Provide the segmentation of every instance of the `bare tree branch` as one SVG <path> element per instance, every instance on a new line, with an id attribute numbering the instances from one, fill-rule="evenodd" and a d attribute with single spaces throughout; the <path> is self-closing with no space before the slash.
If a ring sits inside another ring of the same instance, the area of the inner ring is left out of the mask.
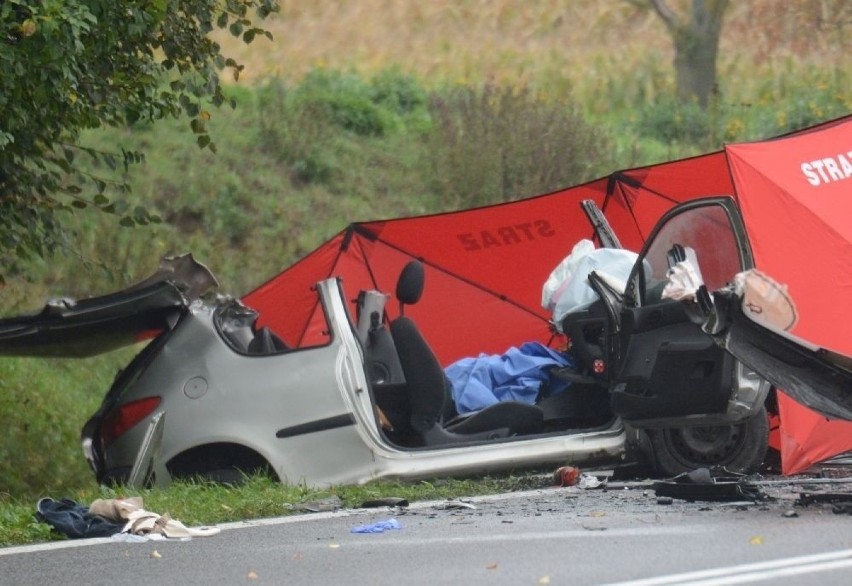
<path id="1" fill-rule="evenodd" d="M 668 28 L 675 30 L 681 26 L 676 15 L 672 9 L 666 4 L 664 0 L 650 0 L 651 5 L 665 23 Z"/>

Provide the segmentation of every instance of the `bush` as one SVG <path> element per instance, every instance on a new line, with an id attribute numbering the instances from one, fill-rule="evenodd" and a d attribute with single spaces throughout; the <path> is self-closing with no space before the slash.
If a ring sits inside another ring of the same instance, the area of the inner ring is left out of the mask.
<path id="1" fill-rule="evenodd" d="M 756 138 L 781 134 L 797 130 L 848 114 L 852 108 L 852 97 L 848 91 L 852 78 L 848 71 L 841 69 L 809 71 L 802 74 L 781 76 L 762 87 L 751 117 L 753 128 L 752 135 Z"/>
<path id="2" fill-rule="evenodd" d="M 604 132 L 586 123 L 575 104 L 555 103 L 538 98 L 531 90 L 486 85 L 480 90 L 464 87 L 433 95 L 430 101 L 430 111 L 435 125 L 427 140 L 429 169 L 433 189 L 439 193 L 443 207 L 467 207 L 512 200 L 555 190 L 579 183 L 608 172 L 612 163 L 608 139 Z"/>
<path id="3" fill-rule="evenodd" d="M 294 94 L 294 98 L 302 107 L 320 111 L 335 125 L 361 136 L 384 136 L 394 125 L 391 113 L 374 101 L 374 91 L 358 74 L 324 70 L 315 70 L 307 75 Z"/>
<path id="4" fill-rule="evenodd" d="M 333 175 L 336 168 L 330 155 L 336 131 L 329 111 L 320 105 L 307 100 L 298 101 L 294 97 L 295 91 L 289 89 L 280 78 L 275 78 L 257 90 L 257 105 L 253 112 L 260 145 L 264 151 L 280 161 L 288 164 L 292 179 L 299 183 L 326 183 Z"/>
<path id="5" fill-rule="evenodd" d="M 669 144 L 678 143 L 705 146 L 712 149 L 716 141 L 717 132 L 714 127 L 711 111 L 702 109 L 696 102 L 680 103 L 673 97 L 667 97 L 639 109 L 636 123 L 637 131 L 641 136 Z"/>

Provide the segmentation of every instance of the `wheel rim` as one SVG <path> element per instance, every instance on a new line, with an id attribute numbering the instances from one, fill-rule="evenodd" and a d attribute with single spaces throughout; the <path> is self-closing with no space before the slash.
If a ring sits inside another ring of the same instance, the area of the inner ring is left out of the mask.
<path id="1" fill-rule="evenodd" d="M 721 465 L 731 462 L 741 450 L 746 438 L 742 425 L 695 427 L 665 430 L 666 443 L 670 446 L 672 454 L 685 465 L 690 466 L 694 464 L 709 465 Z"/>

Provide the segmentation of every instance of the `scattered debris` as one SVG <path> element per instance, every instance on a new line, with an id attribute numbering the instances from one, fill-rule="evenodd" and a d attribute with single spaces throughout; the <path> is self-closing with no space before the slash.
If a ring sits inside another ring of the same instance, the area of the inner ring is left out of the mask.
<path id="1" fill-rule="evenodd" d="M 188 527 L 176 519 L 172 519 L 168 513 L 161 515 L 144 509 L 141 496 L 111 499 L 97 499 L 88 507 L 66 498 L 56 501 L 49 498 L 43 498 L 38 501 L 36 516 L 38 520 L 48 523 L 56 530 L 71 538 L 92 537 L 114 537 L 120 534 L 124 534 L 153 539 L 186 539 L 215 535 L 221 531 L 218 527 Z M 127 538 L 123 540 L 130 542 L 139 540 Z"/>
<path id="2" fill-rule="evenodd" d="M 452 500 L 454 501 L 448 501 L 440 505 L 436 505 L 434 509 L 445 510 L 464 509 L 475 510 L 477 507 L 473 504 L 468 502 L 460 501 Z"/>
<path id="3" fill-rule="evenodd" d="M 852 505 L 852 493 L 819 493 L 801 492 L 796 502 L 797 505 L 805 506 L 816 503 L 841 504 L 847 503 Z"/>
<path id="4" fill-rule="evenodd" d="M 681 474 L 668 481 L 658 481 L 653 483 L 653 488 L 658 496 L 666 496 L 691 501 L 740 501 L 745 500 L 754 502 L 768 498 L 760 490 L 756 484 L 747 481 L 745 476 L 724 470 L 717 474 L 706 468 L 698 468 L 693 471 Z"/>
<path id="5" fill-rule="evenodd" d="M 303 503 L 297 506 L 298 510 L 306 512 L 323 512 L 336 511 L 342 508 L 342 503 L 340 499 L 337 495 L 333 495 L 333 496 Z"/>
<path id="6" fill-rule="evenodd" d="M 607 484 L 607 480 L 605 476 L 603 479 L 588 474 L 582 473 L 576 485 L 583 489 L 587 489 L 606 488 Z"/>
<path id="7" fill-rule="evenodd" d="M 372 499 L 365 501 L 361 504 L 361 508 L 397 507 L 408 507 L 410 502 L 406 499 L 398 497 L 386 497 L 384 498 Z"/>
<path id="8" fill-rule="evenodd" d="M 557 469 L 554 474 L 554 483 L 560 486 L 574 486 L 578 481 L 580 477 L 580 472 L 579 468 L 572 466 L 564 466 Z"/>
<path id="9" fill-rule="evenodd" d="M 801 492 L 795 504 L 801 506 L 806 506 L 817 503 L 832 504 L 832 512 L 836 514 L 852 514 L 852 493 L 840 492 L 817 493 Z"/>
<path id="10" fill-rule="evenodd" d="M 783 513 L 783 517 L 788 518 L 795 518 L 799 516 L 797 512 L 796 511 L 791 509 L 792 510 L 788 510 Z"/>
<path id="11" fill-rule="evenodd" d="M 403 528 L 400 522 L 392 518 L 390 519 L 376 522 L 371 524 L 361 525 L 354 527 L 349 531 L 352 533 L 382 533 L 388 530 Z"/>

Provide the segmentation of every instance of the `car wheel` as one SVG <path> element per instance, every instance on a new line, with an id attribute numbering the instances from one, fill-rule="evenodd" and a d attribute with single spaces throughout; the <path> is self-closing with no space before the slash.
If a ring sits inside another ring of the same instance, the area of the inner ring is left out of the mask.
<path id="1" fill-rule="evenodd" d="M 768 447 L 769 428 L 766 410 L 763 406 L 753 417 L 740 423 L 729 425 L 676 428 L 644 431 L 648 440 L 646 444 L 652 465 L 656 472 L 664 476 L 673 476 L 699 468 L 723 467 L 732 472 L 747 474 L 756 472 L 764 460 Z"/>

